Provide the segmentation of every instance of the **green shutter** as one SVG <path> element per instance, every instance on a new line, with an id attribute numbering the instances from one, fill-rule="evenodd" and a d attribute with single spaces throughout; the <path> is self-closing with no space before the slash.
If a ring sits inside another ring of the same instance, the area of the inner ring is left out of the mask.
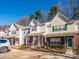
<path id="1" fill-rule="evenodd" d="M 54 33 L 54 26 L 52 26 L 52 30 Z"/>
<path id="2" fill-rule="evenodd" d="M 64 25 L 64 30 L 67 30 L 67 24 Z"/>

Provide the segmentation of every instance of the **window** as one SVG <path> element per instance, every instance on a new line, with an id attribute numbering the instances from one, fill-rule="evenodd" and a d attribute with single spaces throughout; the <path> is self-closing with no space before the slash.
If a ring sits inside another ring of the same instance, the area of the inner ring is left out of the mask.
<path id="1" fill-rule="evenodd" d="M 24 30 L 24 35 L 26 33 Z"/>
<path id="2" fill-rule="evenodd" d="M 64 31 L 64 27 L 65 28 L 63 24 L 61 27 L 61 31 Z"/>
<path id="3" fill-rule="evenodd" d="M 57 31 L 61 31 L 61 24 L 60 26 L 59 24 L 58 29 Z"/>
<path id="4" fill-rule="evenodd" d="M 0 40 L 0 43 L 6 43 L 8 41 L 4 40 Z"/>
<path id="5" fill-rule="evenodd" d="M 22 33 L 25 34 L 27 32 L 24 30 L 22 30 Z"/>
<path id="6" fill-rule="evenodd" d="M 23 34 L 27 34 L 28 32 L 28 30 L 23 30 L 22 32 Z"/>
<path id="7" fill-rule="evenodd" d="M 34 31 L 36 31 L 36 26 L 32 26 L 31 30 Z"/>
<path id="8" fill-rule="evenodd" d="M 7 33 L 7 36 L 9 36 L 9 33 Z"/>
<path id="9" fill-rule="evenodd" d="M 66 31 L 67 29 L 67 24 L 63 25 L 53 26 L 52 28 L 54 33 L 55 30 L 56 31 Z"/>
<path id="10" fill-rule="evenodd" d="M 57 26 L 54 26 L 54 31 L 57 31 Z"/>
<path id="11" fill-rule="evenodd" d="M 16 31 L 12 31 L 12 34 L 16 34 Z"/>
<path id="12" fill-rule="evenodd" d="M 51 38 L 50 42 L 50 46 L 60 46 L 61 44 L 61 38 Z"/>

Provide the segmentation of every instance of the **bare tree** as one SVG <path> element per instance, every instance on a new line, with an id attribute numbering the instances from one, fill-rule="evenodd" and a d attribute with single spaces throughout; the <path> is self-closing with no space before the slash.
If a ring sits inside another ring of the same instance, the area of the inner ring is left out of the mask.
<path id="1" fill-rule="evenodd" d="M 17 22 L 16 23 L 21 25 L 26 26 L 29 24 L 29 19 L 26 17 L 21 19 Z"/>

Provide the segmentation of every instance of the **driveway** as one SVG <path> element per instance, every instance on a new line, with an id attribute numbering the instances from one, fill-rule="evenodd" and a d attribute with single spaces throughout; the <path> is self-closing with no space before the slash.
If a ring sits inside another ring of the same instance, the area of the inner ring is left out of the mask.
<path id="1" fill-rule="evenodd" d="M 62 56 L 55 55 L 44 52 L 34 51 L 22 50 L 13 49 L 9 52 L 5 53 L 0 53 L 0 59 L 72 59 L 74 58 L 70 58 Z"/>

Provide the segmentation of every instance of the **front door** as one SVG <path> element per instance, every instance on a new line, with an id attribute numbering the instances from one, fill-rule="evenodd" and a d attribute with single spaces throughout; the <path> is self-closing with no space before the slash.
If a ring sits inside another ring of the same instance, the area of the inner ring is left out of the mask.
<path id="1" fill-rule="evenodd" d="M 67 40 L 67 48 L 71 48 L 72 46 L 72 37 L 68 37 Z"/>

